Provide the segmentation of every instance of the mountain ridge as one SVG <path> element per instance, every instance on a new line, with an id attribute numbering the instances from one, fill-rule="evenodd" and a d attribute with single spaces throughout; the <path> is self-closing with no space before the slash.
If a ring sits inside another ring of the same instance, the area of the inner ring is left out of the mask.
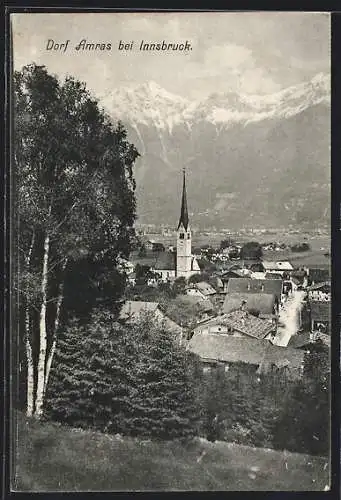
<path id="1" fill-rule="evenodd" d="M 310 81 L 286 88 L 274 94 L 258 96 L 242 95 L 234 92 L 214 93 L 199 101 L 191 101 L 170 93 L 153 81 L 127 89 L 116 89 L 103 99 L 102 104 L 114 120 L 122 121 L 128 132 L 128 139 L 135 144 L 141 155 L 136 165 L 135 174 L 137 185 L 137 209 L 140 223 L 175 224 L 180 211 L 181 170 L 185 166 L 188 172 L 188 192 L 192 223 L 199 227 L 281 226 L 294 225 L 301 227 L 328 223 L 330 200 L 330 76 L 320 73 Z"/>

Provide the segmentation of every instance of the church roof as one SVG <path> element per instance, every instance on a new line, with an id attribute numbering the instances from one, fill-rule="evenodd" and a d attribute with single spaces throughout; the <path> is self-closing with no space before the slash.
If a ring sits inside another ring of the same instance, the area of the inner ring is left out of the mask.
<path id="1" fill-rule="evenodd" d="M 185 169 L 183 172 L 183 189 L 182 194 L 181 211 L 178 225 L 177 229 L 179 229 L 181 225 L 182 224 L 186 231 L 188 227 L 189 223 L 188 210 L 187 203 L 186 184 L 185 173 Z"/>
<path id="2" fill-rule="evenodd" d="M 155 271 L 160 270 L 175 270 L 176 268 L 176 253 L 174 252 L 159 252 L 157 256 L 156 263 L 155 261 L 154 267 Z"/>

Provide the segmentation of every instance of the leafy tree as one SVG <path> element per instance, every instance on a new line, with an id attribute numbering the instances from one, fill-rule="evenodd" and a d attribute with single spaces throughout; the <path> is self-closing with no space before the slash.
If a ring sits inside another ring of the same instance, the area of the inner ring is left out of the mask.
<path id="1" fill-rule="evenodd" d="M 65 305 L 71 306 L 71 291 L 73 291 L 73 304 L 75 311 L 83 302 L 89 309 L 105 296 L 113 301 L 122 293 L 124 281 L 115 270 L 119 258 L 128 256 L 134 237 L 135 207 L 133 165 L 138 155 L 135 147 L 126 140 L 126 132 L 120 124 L 115 128 L 82 83 L 68 76 L 62 84 L 42 66 L 32 64 L 14 73 L 14 161 L 18 189 L 17 210 L 19 217 L 18 235 L 19 249 L 19 282 L 17 286 L 20 297 L 20 330 L 25 348 L 27 389 L 26 394 L 27 414 L 41 416 L 43 401 L 61 322 L 68 320 L 68 310 Z M 91 270 L 88 275 L 84 272 L 81 279 L 77 279 L 75 270 L 80 261 Z"/>
<path id="2" fill-rule="evenodd" d="M 227 238 L 229 239 L 225 239 L 220 242 L 220 249 L 222 250 L 226 248 L 229 248 L 232 244 L 233 246 L 234 242 L 232 238 Z"/>
<path id="3" fill-rule="evenodd" d="M 181 294 L 185 293 L 187 282 L 186 278 L 182 276 L 180 276 L 174 280 L 173 287 L 174 292 L 177 294 Z"/>
<path id="4" fill-rule="evenodd" d="M 303 252 L 308 251 L 311 249 L 309 244 L 305 242 L 301 243 L 298 243 L 291 246 L 290 248 L 292 252 Z"/>
<path id="5" fill-rule="evenodd" d="M 170 318 L 178 324 L 179 324 L 190 329 L 197 323 L 201 316 L 207 309 L 207 305 L 206 301 L 189 296 L 183 295 L 179 295 L 173 299 L 167 299 L 163 304 L 164 309 L 168 317 Z M 213 311 L 213 304 L 212 309 Z"/>
<path id="6" fill-rule="evenodd" d="M 156 275 L 150 270 L 150 266 L 144 265 L 137 263 L 135 267 L 136 279 L 136 283 L 139 285 L 143 285 L 147 284 L 150 279 L 156 278 Z"/>
<path id="7" fill-rule="evenodd" d="M 139 249 L 138 256 L 141 257 L 145 257 L 147 254 L 146 248 L 144 244 L 142 244 Z"/>
<path id="8" fill-rule="evenodd" d="M 258 259 L 262 257 L 262 247 L 258 242 L 252 241 L 244 244 L 241 249 L 240 253 L 240 257 L 243 259 Z"/>
<path id="9" fill-rule="evenodd" d="M 201 273 L 195 274 L 189 277 L 188 282 L 189 284 L 194 283 L 198 283 L 204 281 L 208 281 L 210 277 L 210 274 L 206 272 L 199 272 Z"/>

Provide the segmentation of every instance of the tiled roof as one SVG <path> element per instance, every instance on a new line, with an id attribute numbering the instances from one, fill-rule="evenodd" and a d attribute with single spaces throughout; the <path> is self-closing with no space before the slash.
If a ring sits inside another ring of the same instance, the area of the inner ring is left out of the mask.
<path id="1" fill-rule="evenodd" d="M 331 317 L 331 309 L 330 304 L 329 302 L 311 301 L 310 303 L 311 315 L 311 319 L 315 321 L 330 321 Z"/>
<path id="2" fill-rule="evenodd" d="M 218 316 L 209 320 L 204 323 L 205 326 L 216 325 L 220 325 L 229 326 L 234 329 L 248 336 L 260 339 L 265 338 L 273 329 L 272 325 L 266 320 L 261 319 L 254 316 L 245 311 L 237 310 L 229 313 Z"/>
<path id="3" fill-rule="evenodd" d="M 233 337 L 233 336 L 218 334 L 205 334 L 199 333 L 194 335 L 187 345 L 187 349 L 196 354 L 204 360 L 220 361 L 227 362 L 243 362 L 251 364 L 259 365 L 263 359 L 265 346 L 269 342 L 264 340 Z"/>
<path id="4" fill-rule="evenodd" d="M 199 282 L 195 284 L 195 287 L 205 295 L 212 295 L 216 293 L 216 291 L 209 283 L 202 281 L 204 282 Z"/>
<path id="5" fill-rule="evenodd" d="M 231 278 L 228 283 L 227 289 L 227 293 L 257 293 L 274 294 L 279 299 L 281 295 L 282 291 L 282 281 L 277 279 L 255 279 L 235 278 Z"/>
<path id="6" fill-rule="evenodd" d="M 265 279 L 278 279 L 282 280 L 282 277 L 280 273 L 272 272 L 266 272 L 265 275 Z"/>
<path id="7" fill-rule="evenodd" d="M 258 311 L 262 314 L 266 314 L 269 315 L 273 314 L 273 310 L 275 305 L 275 295 L 266 293 L 227 293 L 225 299 L 223 308 L 223 312 L 226 313 L 237 310 L 241 307 L 243 301 L 246 301 L 245 307 L 247 311 Z"/>
<path id="8" fill-rule="evenodd" d="M 199 333 L 194 335 L 187 345 L 187 349 L 196 354 L 203 360 L 210 361 L 218 361 L 230 363 L 237 362 L 242 362 L 255 365 L 259 367 L 260 372 L 265 372 L 275 366 L 279 368 L 286 367 L 290 370 L 299 374 L 304 358 L 304 352 L 299 350 L 285 347 L 281 347 L 273 345 L 267 340 L 240 338 L 227 335 L 217 334 L 207 334 Z"/>

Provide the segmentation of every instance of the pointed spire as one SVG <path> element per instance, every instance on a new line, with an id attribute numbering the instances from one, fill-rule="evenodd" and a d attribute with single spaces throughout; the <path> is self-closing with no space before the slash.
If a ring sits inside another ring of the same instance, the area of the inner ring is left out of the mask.
<path id="1" fill-rule="evenodd" d="M 183 190 L 182 194 L 181 211 L 178 227 L 177 229 L 180 229 L 179 228 L 182 223 L 186 231 L 187 229 L 189 224 L 188 211 L 187 204 L 186 183 L 186 177 L 185 168 L 183 168 Z"/>

